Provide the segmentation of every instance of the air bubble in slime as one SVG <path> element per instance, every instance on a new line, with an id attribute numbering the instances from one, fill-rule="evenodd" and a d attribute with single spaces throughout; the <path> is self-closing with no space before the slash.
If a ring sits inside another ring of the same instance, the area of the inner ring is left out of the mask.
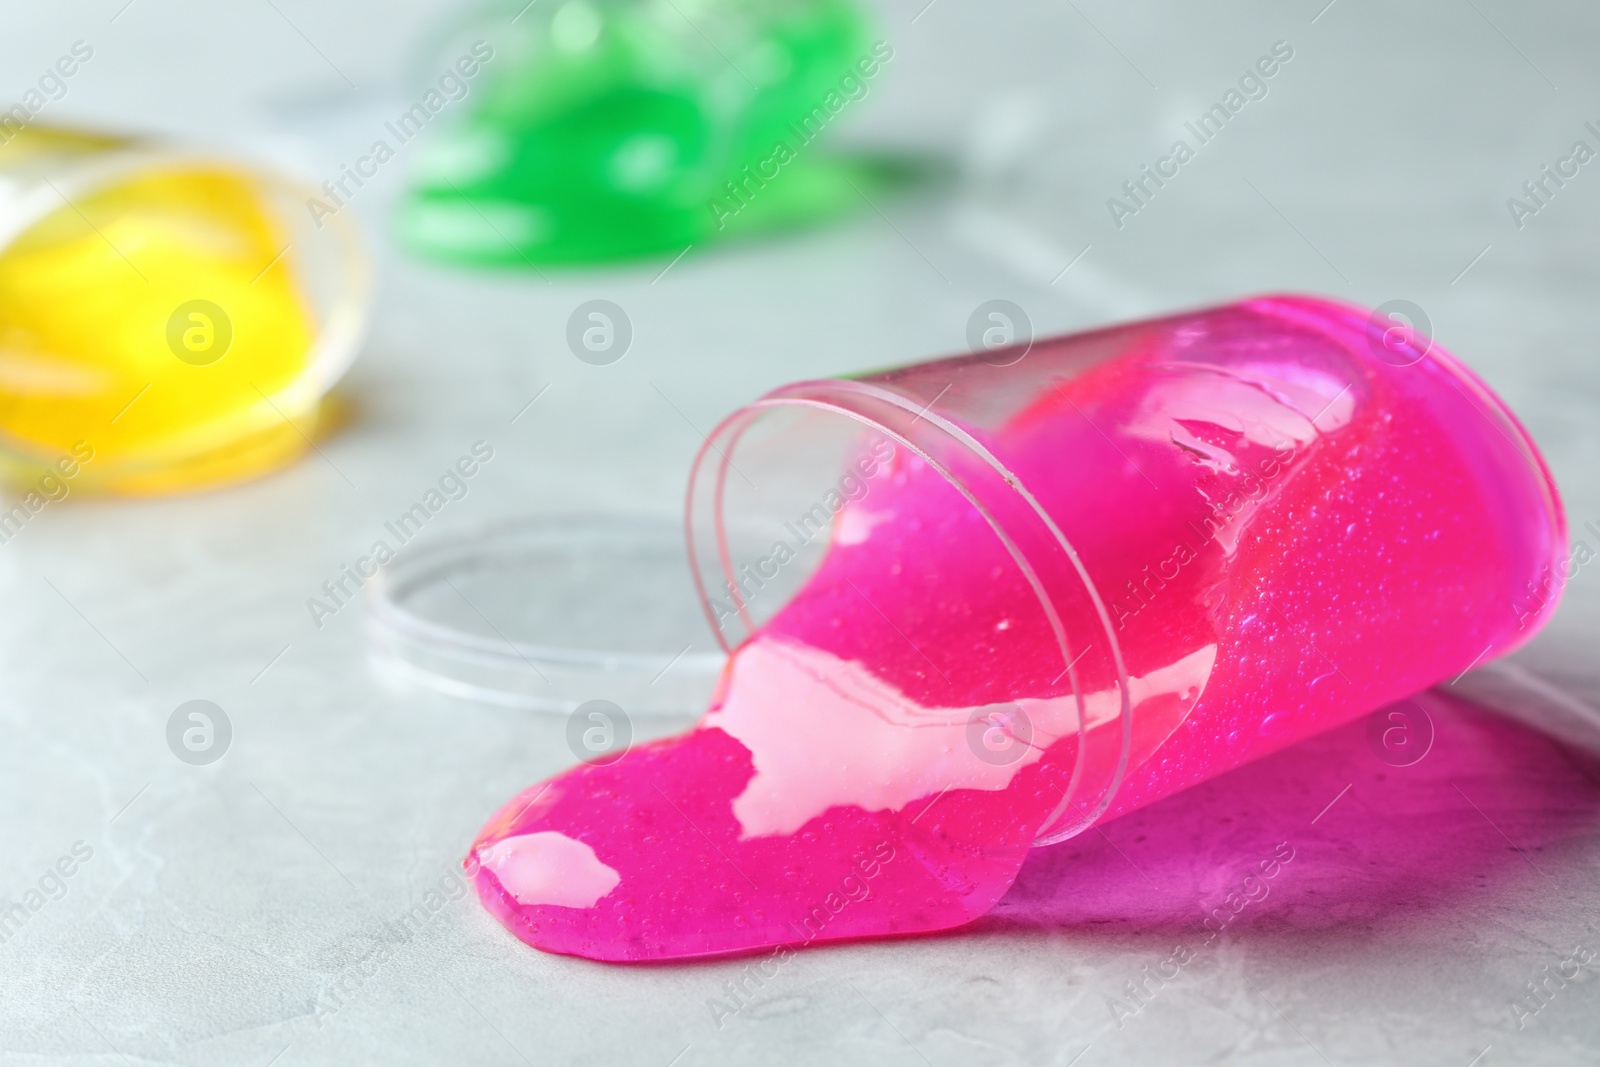
<path id="1" fill-rule="evenodd" d="M 217 157 L 137 141 L 28 126 L 0 144 L 0 463 L 9 479 L 33 488 L 41 477 L 122 493 L 176 492 L 238 481 L 276 468 L 302 454 L 317 431 L 324 396 L 354 357 L 366 314 L 366 265 L 349 216 L 316 225 L 304 206 L 309 193 L 284 178 Z"/>
<path id="2" fill-rule="evenodd" d="M 636 746 L 615 762 L 582 764 L 513 798 L 485 827 L 465 863 L 485 904 L 516 936 L 544 950 L 615 961 L 682 958 L 951 928 L 984 914 L 1010 886 L 1030 847 L 1063 839 L 1465 671 L 1523 644 L 1555 609 L 1545 580 L 1567 539 L 1555 488 L 1527 433 L 1485 385 L 1444 351 L 1360 310 L 1311 298 L 1273 297 L 845 380 L 792 384 L 735 413 L 713 433 L 692 475 L 687 530 L 708 614 L 732 654 L 709 710 L 689 734 Z"/>

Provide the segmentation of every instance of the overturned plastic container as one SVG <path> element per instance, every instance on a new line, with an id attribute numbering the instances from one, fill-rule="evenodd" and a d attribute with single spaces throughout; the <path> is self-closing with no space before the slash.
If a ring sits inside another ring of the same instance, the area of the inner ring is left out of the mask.
<path id="1" fill-rule="evenodd" d="M 254 162 L 153 141 L 29 126 L 8 134 L 0 148 L 0 464 L 11 482 L 27 488 L 81 487 L 133 494 L 186 491 L 239 481 L 277 468 L 306 452 L 328 419 L 327 394 L 355 358 L 364 332 L 370 292 L 369 268 L 358 230 L 348 211 L 318 217 L 307 207 L 320 193 Z"/>
<path id="2" fill-rule="evenodd" d="M 686 534 L 706 618 L 730 652 L 755 633 L 785 632 L 866 669 L 906 699 L 905 728 L 941 728 L 950 714 L 968 715 L 970 751 L 983 762 L 1040 761 L 1054 792 L 1031 816 L 1036 844 L 1056 841 L 1469 670 L 1523 644 L 1556 608 L 1551 576 L 1567 541 L 1563 512 L 1548 470 L 1515 416 L 1474 374 L 1402 318 L 1306 297 L 1271 297 L 863 376 L 786 385 L 731 415 L 710 435 L 691 476 Z M 949 789 L 946 760 L 904 770 Z"/>
<path id="3" fill-rule="evenodd" d="M 731 656 L 695 728 L 573 767 L 512 797 L 483 827 L 465 862 L 486 907 L 517 936 L 541 949 L 618 962 L 701 957 L 828 940 L 903 935 L 961 926 L 995 907 L 1032 851 L 1451 678 L 1523 644 L 1553 613 L 1565 520 L 1545 466 L 1504 403 L 1404 319 L 1312 299 L 1277 296 L 864 376 L 789 385 L 738 411 L 712 432 L 690 476 L 687 538 L 704 614 Z"/>

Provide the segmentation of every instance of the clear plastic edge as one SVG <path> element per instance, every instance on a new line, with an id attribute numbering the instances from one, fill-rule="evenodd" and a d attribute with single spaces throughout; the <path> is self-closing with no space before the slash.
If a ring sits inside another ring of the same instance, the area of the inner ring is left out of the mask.
<path id="1" fill-rule="evenodd" d="M 502 537 L 536 525 L 552 536 L 592 529 L 598 524 L 617 526 L 644 521 L 636 516 L 568 514 L 504 520 L 473 526 L 399 556 L 381 567 L 365 588 L 363 597 L 369 638 L 369 657 L 381 675 L 458 698 L 503 706 L 567 714 L 602 687 L 626 701 L 630 689 L 660 698 L 656 701 L 630 700 L 628 710 L 648 714 L 674 715 L 700 711 L 700 690 L 709 690 L 722 670 L 723 656 L 707 653 L 632 653 L 516 642 L 506 638 L 491 638 L 425 619 L 401 605 L 405 592 Z M 673 668 L 675 678 L 664 688 L 655 688 Z"/>
<path id="2" fill-rule="evenodd" d="M 708 436 L 693 464 L 687 490 L 684 529 L 695 587 L 709 626 L 724 648 L 733 651 L 718 623 L 699 549 L 710 543 L 726 578 L 732 576 L 721 490 L 740 436 L 748 425 L 771 409 L 788 406 L 808 407 L 850 419 L 910 450 L 935 470 L 979 511 L 1029 582 L 1053 629 L 1073 690 L 1079 717 L 1079 744 L 1072 777 L 1057 806 L 1036 832 L 1035 846 L 1063 841 L 1089 828 L 1109 806 L 1126 772 L 1132 737 L 1132 712 L 1128 677 L 1106 604 L 1069 541 L 1022 483 L 970 432 L 911 398 L 868 383 L 845 379 L 822 379 L 787 385 L 728 415 Z M 1048 531 L 1056 549 L 1064 554 L 1096 609 L 1101 632 L 1115 666 L 1120 702 L 1120 730 L 1113 737 L 1118 746 L 1109 780 L 1086 782 L 1091 760 L 1085 698 L 1059 610 L 1038 579 L 1036 569 L 983 500 L 983 490 L 963 480 L 934 458 L 933 434 L 979 461 L 980 469 L 990 470 Z M 906 426 L 898 429 L 868 410 L 874 406 L 910 417 Z M 703 516 L 699 496 L 709 480 L 712 488 L 709 513 Z"/>

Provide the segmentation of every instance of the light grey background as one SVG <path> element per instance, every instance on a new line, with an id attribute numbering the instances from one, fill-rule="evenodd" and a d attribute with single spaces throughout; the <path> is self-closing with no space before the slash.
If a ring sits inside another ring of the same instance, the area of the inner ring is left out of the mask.
<path id="1" fill-rule="evenodd" d="M 1405 817 L 1423 842 L 1446 828 L 1503 856 L 1517 829 L 1444 785 L 1404 795 L 1380 791 L 1356 733 L 1318 752 L 1354 788 L 1326 820 L 1307 825 L 1295 866 L 1321 889 L 1233 931 L 1121 1030 L 1106 1002 L 1201 916 L 1201 901 L 1163 884 L 1165 920 L 1068 922 L 1043 930 L 993 921 L 952 936 L 811 950 L 719 1030 L 706 1004 L 742 963 L 624 969 L 544 955 L 513 941 L 469 899 L 448 903 L 420 936 L 385 947 L 383 930 L 456 863 L 482 820 L 513 792 L 569 763 L 562 722 L 381 687 L 369 674 L 357 610 L 314 630 L 304 602 L 479 438 L 497 455 L 435 530 L 501 516 L 592 509 L 673 515 L 698 435 L 731 407 L 780 382 L 958 351 L 971 309 L 993 297 L 1016 301 L 1044 334 L 1272 289 L 1328 292 L 1373 305 L 1401 297 L 1424 307 L 1439 339 L 1484 375 L 1525 419 L 1553 466 L 1575 528 L 1600 516 L 1600 379 L 1594 370 L 1600 162 L 1591 163 L 1519 231 L 1505 201 L 1600 121 L 1600 13 L 1592 5 L 1473 0 L 1381 5 L 1365 0 L 1222 4 L 896 0 L 877 9 L 896 56 L 848 126 L 851 139 L 933 151 L 961 164 L 959 184 L 804 236 L 633 267 L 538 277 L 436 269 L 400 258 L 382 232 L 405 162 L 392 165 L 355 202 L 375 239 L 379 285 L 371 338 L 347 383 L 356 420 L 296 468 L 238 489 L 191 498 L 54 504 L 0 552 L 0 895 L 19 896 L 80 839 L 95 855 L 0 954 L 0 1059 L 7 1063 L 323 1064 L 1081 1063 L 1568 1063 L 1600 1053 L 1596 984 L 1581 976 L 1519 1030 L 1509 1000 L 1577 943 L 1600 948 L 1592 923 L 1600 858 L 1594 766 L 1522 737 L 1526 768 L 1568 767 L 1561 821 L 1535 792 L 1512 821 L 1550 843 L 1532 872 L 1497 861 L 1475 894 L 1371 889 L 1351 872 L 1405 868 L 1405 858 L 1367 846 L 1372 821 Z M 307 0 L 9 3 L 0 21 L 0 103 L 8 104 L 79 38 L 96 54 L 41 117 L 243 145 L 321 177 L 357 155 L 404 96 L 411 50 L 447 4 L 329 4 Z M 1522 694 L 1575 715 L 1600 699 L 1594 651 L 1600 582 L 1595 564 L 1576 574 L 1555 624 L 1516 659 Z M 1119 231 L 1104 202 L 1279 39 L 1295 49 L 1269 90 Z M 1296 805 L 1308 820 L 1331 794 L 1224 787 L 1132 817 L 1153 825 L 1209 803 L 1190 843 L 1209 902 L 1257 858 L 1226 826 Z M 215 700 L 233 719 L 233 749 L 215 766 L 188 767 L 165 748 L 167 716 L 189 699 Z M 620 364 L 588 367 L 564 347 L 568 313 L 595 297 L 627 308 L 636 340 Z M 1138 824 L 1114 823 L 1104 841 L 1132 851 Z M 1246 782 L 1290 782 L 1299 757 Z M 338 987 L 349 1004 L 317 1024 Z"/>

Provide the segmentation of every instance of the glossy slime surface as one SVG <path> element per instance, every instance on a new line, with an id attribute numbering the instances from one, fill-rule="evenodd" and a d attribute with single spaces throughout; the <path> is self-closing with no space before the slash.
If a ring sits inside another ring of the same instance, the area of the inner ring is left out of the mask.
<path id="1" fill-rule="evenodd" d="M 1385 349 L 1354 310 L 1288 298 L 1259 301 L 1045 343 L 1039 361 L 1083 351 L 1071 374 L 1051 375 L 990 426 L 971 426 L 1068 533 L 1101 597 L 1124 666 L 1131 727 L 1121 758 L 1124 773 L 1099 821 L 1130 811 L 1464 671 L 1525 641 L 1554 607 L 1527 594 L 1566 539 L 1558 502 L 1531 444 L 1481 385 L 1443 353 Z M 864 442 L 857 469 L 872 488 L 836 509 L 826 557 L 797 594 L 735 650 L 710 709 L 691 733 L 638 746 L 610 765 L 580 765 L 514 798 L 486 825 L 466 862 L 485 904 L 517 937 L 546 950 L 620 962 L 733 953 L 771 945 L 931 931 L 972 921 L 995 905 L 1064 806 L 1092 814 L 1097 797 L 1072 795 L 1077 754 L 1122 725 L 1116 680 L 1070 673 L 1038 599 L 985 516 L 917 453 Z M 961 360 L 907 370 L 935 382 Z M 1088 618 L 1064 620 L 1078 634 L 1102 629 Z"/>

